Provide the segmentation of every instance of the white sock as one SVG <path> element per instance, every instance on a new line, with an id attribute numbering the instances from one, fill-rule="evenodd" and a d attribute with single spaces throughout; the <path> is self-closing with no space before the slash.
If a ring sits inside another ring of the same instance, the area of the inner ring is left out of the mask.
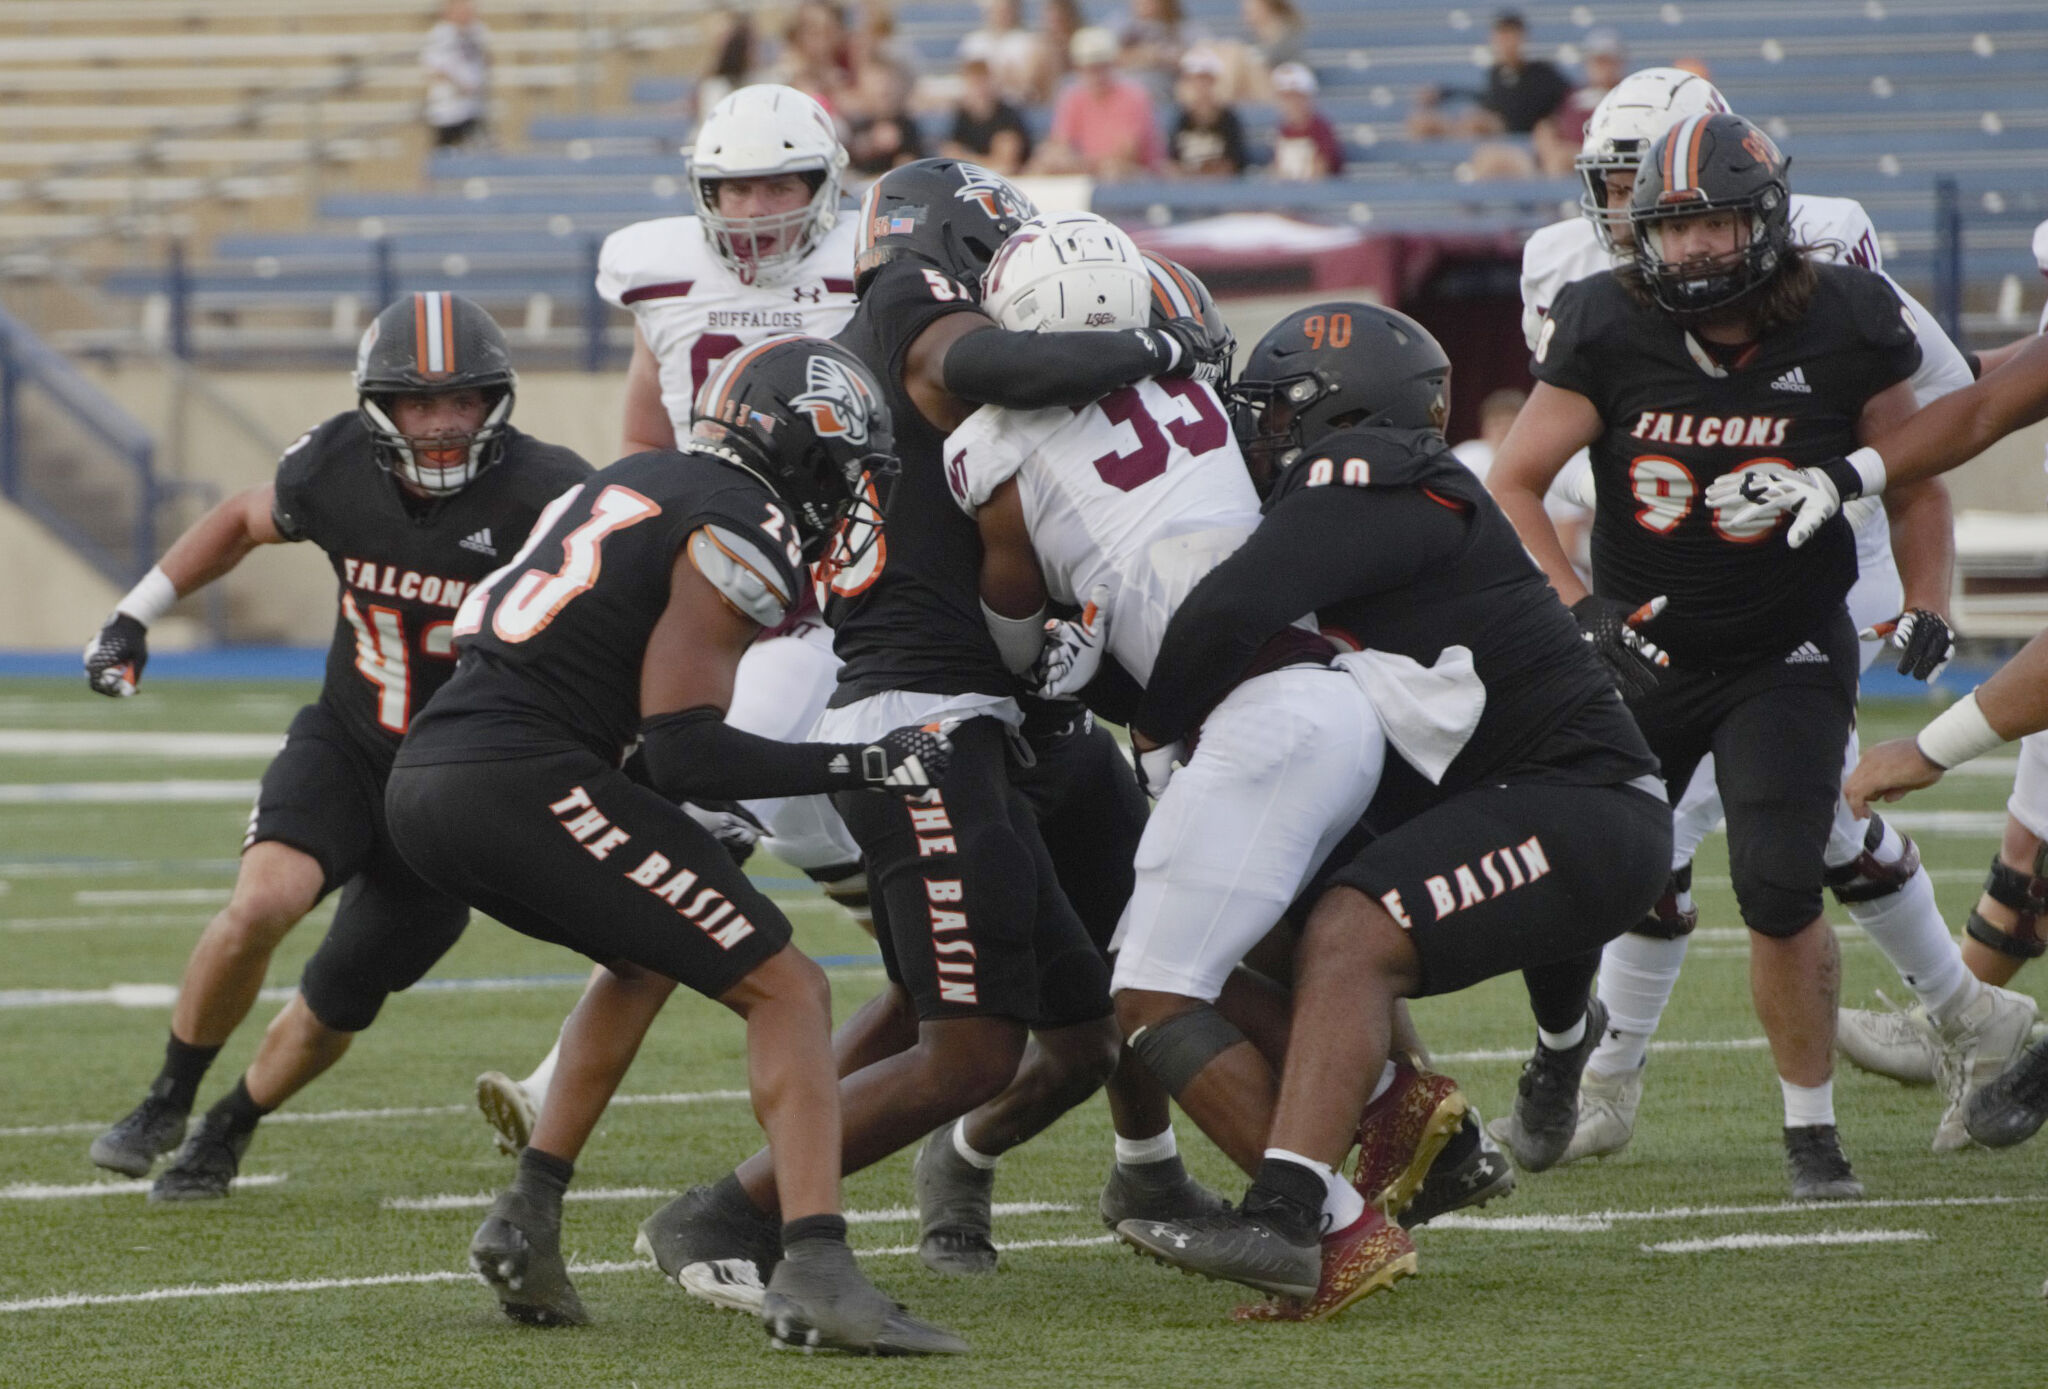
<path id="1" fill-rule="evenodd" d="M 1965 986 L 1974 981 L 1963 963 L 1960 948 L 1941 915 L 1928 872 L 1923 868 L 1915 872 L 1898 891 L 1876 899 L 1844 906 L 1849 917 L 1885 954 L 1908 986 L 1932 1014 L 1952 1003 L 1967 1003 L 1976 993 Z M 1887 845 L 1896 838 L 1896 831 L 1887 826 Z"/>
<path id="2" fill-rule="evenodd" d="M 556 1068 L 560 1052 L 559 1035 L 554 1045 L 532 1073 L 519 1084 L 528 1093 L 537 1109 L 542 1105 Z"/>
<path id="3" fill-rule="evenodd" d="M 1598 980 L 1598 995 L 1608 1011 L 1608 1027 L 1587 1067 L 1609 1077 L 1643 1067 L 1649 1044 L 1677 982 L 1690 937 L 1669 940 L 1628 933 L 1608 943 L 1604 950 Z"/>
<path id="4" fill-rule="evenodd" d="M 984 1154 L 971 1147 L 965 1135 L 965 1116 L 952 1127 L 952 1140 L 955 1151 L 962 1159 L 978 1169 L 991 1170 L 996 1167 L 1000 1155 L 993 1156 Z"/>
<path id="5" fill-rule="evenodd" d="M 1586 1017 L 1582 1015 L 1578 1022 L 1566 1031 L 1553 1033 L 1538 1027 L 1539 1044 L 1554 1051 L 1566 1051 L 1577 1046 L 1584 1040 L 1587 1023 Z"/>
<path id="6" fill-rule="evenodd" d="M 1378 1100 L 1393 1084 L 1397 1075 L 1397 1065 L 1390 1059 L 1384 1064 L 1382 1072 L 1368 1100 L 1368 1104 Z"/>
<path id="7" fill-rule="evenodd" d="M 1115 1138 L 1115 1160 L 1120 1165 L 1131 1166 L 1165 1161 L 1177 1156 L 1177 1144 L 1174 1130 L 1170 1124 L 1162 1132 L 1150 1138 L 1130 1139 L 1119 1134 Z"/>
<path id="8" fill-rule="evenodd" d="M 1323 1212 L 1326 1232 L 1341 1230 L 1357 1221 L 1365 1212 L 1364 1198 L 1329 1165 L 1288 1150 L 1269 1148 L 1264 1151 L 1263 1157 L 1289 1162 L 1313 1171 L 1324 1180 L 1326 1191 Z"/>
<path id="9" fill-rule="evenodd" d="M 1781 1078 L 1786 1128 L 1835 1124 L 1835 1118 L 1832 1101 L 1832 1080 L 1827 1081 L 1816 1087 L 1801 1086 Z"/>

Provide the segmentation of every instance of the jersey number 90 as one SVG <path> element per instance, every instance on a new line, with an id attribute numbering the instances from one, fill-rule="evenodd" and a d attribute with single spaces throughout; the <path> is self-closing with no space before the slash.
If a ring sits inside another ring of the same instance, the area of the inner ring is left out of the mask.
<path id="1" fill-rule="evenodd" d="M 1631 493 L 1638 506 L 1635 520 L 1647 529 L 1662 535 L 1675 531 L 1691 512 L 1701 491 L 1691 470 L 1677 460 L 1663 455 L 1642 455 L 1631 461 L 1629 472 Z M 1717 535 L 1735 544 L 1755 544 L 1775 531 L 1781 517 L 1752 518 L 1738 525 L 1727 520 L 1730 509 L 1716 509 L 1710 521 Z M 1771 476 L 1793 472 L 1792 465 L 1781 457 L 1762 457 L 1744 461 L 1735 471 Z"/>

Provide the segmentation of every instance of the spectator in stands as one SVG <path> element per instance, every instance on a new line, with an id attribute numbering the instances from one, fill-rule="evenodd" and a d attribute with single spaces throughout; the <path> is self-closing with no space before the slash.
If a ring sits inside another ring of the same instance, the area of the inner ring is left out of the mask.
<path id="1" fill-rule="evenodd" d="M 712 56 L 693 93 L 697 113 L 708 112 L 731 91 L 754 82 L 760 67 L 758 38 L 750 13 L 722 6 L 709 16 L 707 35 Z"/>
<path id="2" fill-rule="evenodd" d="M 1409 118 L 1409 132 L 1413 138 L 1438 138 L 1446 136 L 1481 137 L 1505 133 L 1528 134 L 1541 122 L 1550 120 L 1571 90 L 1571 83 L 1551 62 L 1525 56 L 1526 22 L 1518 11 L 1502 10 L 1493 20 L 1490 37 L 1494 59 L 1483 91 L 1475 92 L 1428 88 L 1418 94 L 1416 107 Z M 1441 103 L 1449 96 L 1477 96 L 1477 106 L 1454 119 L 1442 114 Z"/>
<path id="3" fill-rule="evenodd" d="M 776 80 L 806 93 L 836 114 L 853 80 L 849 42 L 842 8 L 825 0 L 805 0 L 794 12 L 784 32 L 784 45 L 777 67 Z"/>
<path id="4" fill-rule="evenodd" d="M 1021 26 L 1018 0 L 982 0 L 983 24 L 962 38 L 957 52 L 963 66 L 980 59 L 992 74 L 994 90 L 1003 102 L 1022 104 L 1045 98 L 1036 85 L 1044 65 L 1044 39 Z"/>
<path id="5" fill-rule="evenodd" d="M 473 0 L 447 0 L 440 19 L 430 31 L 421 54 L 421 64 L 429 75 L 425 111 L 436 148 L 460 147 L 478 141 L 485 131 L 488 108 L 490 68 L 489 30 L 478 18 Z"/>
<path id="6" fill-rule="evenodd" d="M 961 91 L 947 138 L 941 143 L 941 153 L 949 157 L 970 160 L 1010 177 L 1022 170 L 1031 153 L 1031 136 L 1020 112 L 1001 97 L 989 60 L 970 56 L 960 65 Z"/>
<path id="7" fill-rule="evenodd" d="M 1039 66 L 1033 81 L 1030 100 L 1034 105 L 1051 102 L 1073 70 L 1070 59 L 1072 39 L 1087 23 L 1078 0 L 1045 0 L 1040 25 Z"/>
<path id="8" fill-rule="evenodd" d="M 1599 102 L 1626 73 L 1626 50 L 1619 35 L 1609 27 L 1589 30 L 1579 46 L 1583 60 L 1585 81 L 1568 95 L 1550 120 L 1539 123 L 1532 133 L 1537 164 L 1545 174 L 1562 175 L 1571 174 L 1590 119 Z"/>
<path id="9" fill-rule="evenodd" d="M 1211 48 L 1190 48 L 1181 60 L 1181 109 L 1169 143 L 1173 170 L 1181 175 L 1199 177 L 1240 175 L 1246 164 L 1243 128 L 1237 113 L 1221 98 L 1220 84 L 1226 65 Z"/>
<path id="10" fill-rule="evenodd" d="M 872 178 L 925 155 L 919 125 L 908 109 L 909 79 L 893 64 L 879 57 L 869 57 L 860 63 L 854 85 L 846 92 L 842 110 L 847 124 L 846 146 L 852 171 Z"/>
<path id="11" fill-rule="evenodd" d="M 1250 41 L 1233 42 L 1218 47 L 1227 69 L 1222 90 L 1229 99 L 1263 101 L 1271 98 L 1270 73 L 1281 64 L 1303 62 L 1306 53 L 1305 24 L 1293 0 L 1241 0 L 1241 19 Z"/>
<path id="12" fill-rule="evenodd" d="M 1315 98 L 1319 88 L 1315 74 L 1303 63 L 1286 63 L 1271 72 L 1272 87 L 1281 118 L 1274 145 L 1272 175 L 1279 179 L 1303 181 L 1330 177 L 1342 171 L 1345 161 L 1341 143 L 1331 122 L 1318 109 Z"/>
<path id="13" fill-rule="evenodd" d="M 848 39 L 848 59 L 857 81 L 862 65 L 870 61 L 881 61 L 896 70 L 906 95 L 915 87 L 918 71 L 918 59 L 914 48 L 898 34 L 893 4 L 888 0 L 856 0 L 854 21 Z"/>
<path id="14" fill-rule="evenodd" d="M 1117 31 L 1123 70 L 1145 85 L 1156 104 L 1172 101 L 1182 55 L 1191 47 L 1206 40 L 1206 32 L 1185 22 L 1179 0 L 1133 0 L 1131 13 Z"/>
<path id="15" fill-rule="evenodd" d="M 1051 132 L 1033 161 L 1033 172 L 1052 174 L 1086 173 L 1099 180 L 1112 181 L 1159 169 L 1164 159 L 1164 145 L 1146 88 L 1118 71 L 1119 44 L 1113 31 L 1092 25 L 1076 32 L 1070 46 L 1070 59 L 1076 72 L 1056 102 Z"/>

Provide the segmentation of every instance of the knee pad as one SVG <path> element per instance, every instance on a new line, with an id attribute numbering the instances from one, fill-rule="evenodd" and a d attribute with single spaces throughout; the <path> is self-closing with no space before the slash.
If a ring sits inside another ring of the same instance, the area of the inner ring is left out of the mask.
<path id="1" fill-rule="evenodd" d="M 354 1033 L 366 1030 L 374 1021 L 392 990 L 381 981 L 368 977 L 367 973 L 317 952 L 307 963 L 300 984 L 300 991 L 310 1011 L 323 1026 L 337 1032 Z"/>
<path id="2" fill-rule="evenodd" d="M 1674 940 L 1690 935 L 1698 925 L 1698 909 L 1689 901 L 1694 865 L 1688 863 L 1672 872 L 1665 890 L 1651 910 L 1638 924 L 1630 929 L 1630 933 L 1657 939 Z"/>
<path id="3" fill-rule="evenodd" d="M 2048 951 L 2048 940 L 2041 934 L 2040 917 L 2048 908 L 2048 877 L 2041 874 L 2048 848 L 2038 851 L 2033 873 L 2013 869 L 1994 856 L 1984 887 L 1985 894 L 2016 913 L 2015 925 L 2009 930 L 1991 922 L 1972 909 L 1965 928 L 1972 939 L 2010 957 L 2022 960 L 2037 958 Z"/>
<path id="4" fill-rule="evenodd" d="M 872 938 L 876 935 L 868 878 L 862 866 L 856 863 L 805 871 L 819 886 L 828 899 L 848 910 L 860 927 Z"/>
<path id="5" fill-rule="evenodd" d="M 1823 881 L 1844 907 L 1867 902 L 1898 892 L 1919 869 L 1922 864 L 1917 847 L 1911 839 L 1901 834 L 1903 852 L 1895 863 L 1885 864 L 1877 859 L 1876 852 L 1884 837 L 1885 821 L 1873 813 L 1860 855 L 1848 863 L 1825 869 Z"/>
<path id="6" fill-rule="evenodd" d="M 1202 1004 L 1158 1024 L 1139 1028 L 1128 1040 L 1133 1051 L 1171 1095 L 1178 1096 L 1206 1066 L 1224 1051 L 1247 1040 L 1237 1027 L 1209 1004 Z"/>

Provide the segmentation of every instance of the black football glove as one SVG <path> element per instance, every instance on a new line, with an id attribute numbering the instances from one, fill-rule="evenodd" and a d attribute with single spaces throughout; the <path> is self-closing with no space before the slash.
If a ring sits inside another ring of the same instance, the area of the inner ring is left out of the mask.
<path id="1" fill-rule="evenodd" d="M 900 727 L 875 742 L 859 749 L 859 774 L 868 789 L 890 792 L 914 799 L 939 784 L 950 762 L 952 746 L 946 734 L 950 723 L 932 727 Z"/>
<path id="2" fill-rule="evenodd" d="M 135 694 L 148 658 L 145 625 L 134 617 L 118 612 L 111 616 L 83 651 L 84 666 L 90 688 L 108 697 L 127 697 Z"/>
<path id="3" fill-rule="evenodd" d="M 1190 318 L 1175 318 L 1153 331 L 1172 342 L 1177 350 L 1174 362 L 1161 374 L 1191 378 L 1219 388 L 1225 383 L 1228 355 L 1226 350 L 1211 339 L 1208 329 L 1197 320 Z"/>
<path id="4" fill-rule="evenodd" d="M 1656 688 L 1662 668 L 1668 666 L 1668 657 L 1636 630 L 1661 612 L 1668 601 L 1663 596 L 1637 606 L 1590 594 L 1571 606 L 1570 612 L 1579 625 L 1582 637 L 1612 676 L 1623 699 L 1634 699 Z"/>
<path id="5" fill-rule="evenodd" d="M 1859 635 L 1865 640 L 1888 640 L 1902 653 L 1896 667 L 1897 672 L 1931 684 L 1952 658 L 1955 645 L 1954 633 L 1948 622 L 1938 614 L 1925 609 L 1908 609 L 1896 618 L 1863 630 Z"/>

